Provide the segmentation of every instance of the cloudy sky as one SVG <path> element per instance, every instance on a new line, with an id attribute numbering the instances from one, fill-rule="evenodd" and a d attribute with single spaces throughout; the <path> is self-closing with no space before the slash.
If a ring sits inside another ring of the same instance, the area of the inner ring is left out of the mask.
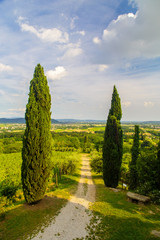
<path id="1" fill-rule="evenodd" d="M 105 120 L 108 114 L 114 83 L 119 93 L 121 99 L 123 115 L 123 120 L 160 120 L 160 16 L 159 12 L 160 6 L 160 0 L 44 0 L 0 0 L 0 112 L 0 117 L 24 117 L 28 97 L 30 80 L 32 79 L 35 66 L 39 63 L 44 67 L 45 74 L 47 77 L 52 97 L 52 118 L 57 119 L 64 118 Z"/>

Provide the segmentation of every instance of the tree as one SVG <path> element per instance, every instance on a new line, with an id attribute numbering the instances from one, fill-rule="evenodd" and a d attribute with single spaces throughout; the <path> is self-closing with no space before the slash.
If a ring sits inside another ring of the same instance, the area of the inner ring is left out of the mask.
<path id="1" fill-rule="evenodd" d="M 135 125 L 135 133 L 133 143 L 132 150 L 131 148 L 132 157 L 131 161 L 129 165 L 130 171 L 129 184 L 129 188 L 133 190 L 134 188 L 135 190 L 138 184 L 138 180 L 137 165 L 137 161 L 139 154 L 139 126 L 137 125 Z"/>
<path id="2" fill-rule="evenodd" d="M 159 139 L 157 150 L 157 169 L 156 173 L 157 185 L 157 189 L 159 189 L 160 191 L 160 141 Z"/>
<path id="3" fill-rule="evenodd" d="M 106 125 L 104 137 L 103 152 L 103 176 L 104 182 L 107 187 L 117 187 L 120 175 L 120 171 L 122 160 L 123 142 L 122 138 L 123 138 L 122 130 L 120 122 L 122 115 L 121 105 L 119 95 L 115 86 L 114 87 L 112 96 L 111 107 L 108 117 Z"/>
<path id="4" fill-rule="evenodd" d="M 26 106 L 26 111 L 25 115 L 26 123 L 26 127 L 23 140 L 22 159 L 22 166 L 21 173 L 23 190 L 25 199 L 28 203 L 32 203 L 37 202 L 43 198 L 47 185 L 50 172 L 51 143 L 51 135 L 50 131 L 51 125 L 51 114 L 50 110 L 51 106 L 51 98 L 47 81 L 47 79 L 44 74 L 44 71 L 40 64 L 38 64 L 35 69 L 34 73 L 33 78 L 30 83 L 30 90 L 28 102 Z"/>
<path id="5" fill-rule="evenodd" d="M 111 108 L 109 112 L 110 115 L 114 115 L 117 119 L 118 120 L 120 121 L 122 117 L 122 113 L 121 104 L 120 98 L 115 85 L 114 85 L 112 97 L 111 104 Z"/>

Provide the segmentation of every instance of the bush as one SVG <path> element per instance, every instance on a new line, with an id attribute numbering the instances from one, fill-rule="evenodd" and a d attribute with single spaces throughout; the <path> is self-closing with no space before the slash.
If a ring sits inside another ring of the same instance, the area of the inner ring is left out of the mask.
<path id="1" fill-rule="evenodd" d="M 72 160 L 67 160 L 69 161 L 65 161 L 58 167 L 61 168 L 61 173 L 65 175 L 70 174 L 71 174 L 75 171 L 76 167 L 76 162 L 75 162 Z"/>
<path id="2" fill-rule="evenodd" d="M 0 192 L 1 196 L 4 196 L 8 198 L 9 199 L 13 197 L 16 193 L 17 189 L 18 191 L 18 186 L 13 183 L 15 182 L 10 182 L 9 179 L 6 179 L 2 181 L 0 185 Z"/>
<path id="3" fill-rule="evenodd" d="M 159 179 L 158 168 L 158 164 L 156 152 L 148 152 L 144 153 L 141 153 L 141 154 L 138 159 L 137 164 L 138 179 L 138 183 L 139 187 L 143 189 L 146 193 L 149 192 L 154 189 L 159 189 L 160 191 Z"/>
<path id="4" fill-rule="evenodd" d="M 102 153 L 101 153 L 94 151 L 93 153 L 92 151 L 91 158 L 91 167 L 94 172 L 98 173 L 102 173 L 103 171 L 103 166 Z"/>
<path id="5" fill-rule="evenodd" d="M 0 199 L 0 214 L 3 214 L 5 211 L 5 207 L 10 205 L 11 204 L 11 200 L 4 196 L 1 196 Z"/>
<path id="6" fill-rule="evenodd" d="M 18 190 L 18 187 L 13 185 L 11 186 L 6 186 L 1 190 L 1 194 L 2 196 L 6 196 L 8 199 L 13 197 L 15 195 L 17 190 Z"/>
<path id="7" fill-rule="evenodd" d="M 152 190 L 149 196 L 150 196 L 153 202 L 157 204 L 160 204 L 160 191 L 158 190 Z"/>
<path id="8" fill-rule="evenodd" d="M 148 152 L 150 151 L 141 153 L 137 162 L 137 167 L 139 184 L 136 192 L 140 193 L 141 194 L 150 196 L 153 202 L 158 203 L 160 203 L 160 188 L 159 169 L 159 163 L 156 152 Z"/>
<path id="9" fill-rule="evenodd" d="M 5 219 L 6 213 L 5 215 L 4 211 L 3 213 L 0 213 L 0 221 L 6 220 Z"/>
<path id="10" fill-rule="evenodd" d="M 53 151 L 52 154 L 51 163 L 52 161 L 52 169 L 57 168 L 61 169 L 61 173 L 64 174 L 73 174 L 75 172 L 79 165 L 79 154 L 76 152 L 61 152 Z"/>

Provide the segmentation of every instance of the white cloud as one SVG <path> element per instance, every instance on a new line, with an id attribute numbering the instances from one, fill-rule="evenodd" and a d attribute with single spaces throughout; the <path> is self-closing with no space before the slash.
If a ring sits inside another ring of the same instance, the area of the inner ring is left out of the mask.
<path id="1" fill-rule="evenodd" d="M 154 105 L 154 103 L 150 101 L 148 102 L 144 102 L 144 106 L 147 107 L 153 107 Z"/>
<path id="2" fill-rule="evenodd" d="M 56 28 L 49 28 L 51 29 L 43 28 L 37 29 L 34 27 L 26 23 L 22 23 L 21 21 L 22 17 L 19 17 L 18 22 L 20 26 L 22 31 L 30 32 L 34 34 L 39 38 L 44 41 L 48 42 L 52 42 L 67 43 L 69 40 L 69 36 L 67 32 L 63 32 L 60 30 Z"/>
<path id="3" fill-rule="evenodd" d="M 122 106 L 124 106 L 126 108 L 130 106 L 131 104 L 131 102 L 129 101 L 125 101 L 127 102 L 122 102 Z"/>
<path id="4" fill-rule="evenodd" d="M 11 66 L 0 63 L 0 72 L 3 72 L 12 71 L 13 69 Z"/>
<path id="5" fill-rule="evenodd" d="M 20 108 L 16 109 L 8 109 L 9 112 L 25 112 L 26 109 L 24 108 Z"/>
<path id="6" fill-rule="evenodd" d="M 84 36 L 86 35 L 84 34 L 86 34 L 84 30 L 82 31 L 77 31 L 76 33 L 81 35 Z"/>
<path id="7" fill-rule="evenodd" d="M 78 16 L 74 16 L 76 17 L 71 18 L 70 28 L 73 29 L 75 28 L 75 21 L 79 19 Z"/>
<path id="8" fill-rule="evenodd" d="M 94 43 L 96 44 L 100 44 L 101 42 L 101 41 L 98 37 L 94 37 L 93 40 Z"/>
<path id="9" fill-rule="evenodd" d="M 4 96 L 5 94 L 5 92 L 4 91 L 0 89 L 0 96 Z"/>
<path id="10" fill-rule="evenodd" d="M 70 59 L 78 56 L 82 54 L 83 52 L 83 51 L 80 47 L 74 48 L 73 49 L 72 47 L 68 49 L 65 53 L 60 59 L 62 60 L 66 59 Z"/>
<path id="11" fill-rule="evenodd" d="M 109 68 L 109 66 L 105 64 L 102 64 L 98 65 L 98 69 L 101 73 L 102 72 Z"/>
<path id="12" fill-rule="evenodd" d="M 59 66 L 54 69 L 56 70 L 50 70 L 46 72 L 46 75 L 48 79 L 55 80 L 60 79 L 66 76 L 67 74 L 67 73 L 66 69 L 62 66 Z"/>
<path id="13" fill-rule="evenodd" d="M 137 3 L 138 10 L 136 14 L 131 13 L 120 15 L 117 19 L 110 22 L 106 29 L 104 29 L 103 34 L 101 40 L 96 36 L 93 40 L 94 43 L 99 45 L 101 50 L 99 57 L 102 63 L 112 63 L 119 60 L 128 58 L 132 59 L 140 57 L 145 58 L 154 58 L 160 56 L 160 30 L 159 32 L 160 24 L 159 26 L 160 18 L 159 10 L 160 8 L 160 0 L 135 0 L 131 2 Z"/>

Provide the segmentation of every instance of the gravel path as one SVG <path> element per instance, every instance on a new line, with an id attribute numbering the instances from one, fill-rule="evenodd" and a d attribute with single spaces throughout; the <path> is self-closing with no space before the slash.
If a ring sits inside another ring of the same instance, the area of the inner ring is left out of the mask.
<path id="1" fill-rule="evenodd" d="M 49 226 L 44 229 L 43 233 L 39 232 L 37 236 L 32 239 L 33 240 L 71 240 L 75 238 L 81 238 L 86 236 L 87 234 L 86 227 L 89 223 L 92 216 L 92 212 L 88 209 L 90 202 L 95 202 L 95 186 L 93 183 L 91 175 L 91 171 L 89 163 L 89 159 L 85 156 L 83 156 L 82 159 L 82 164 L 80 181 L 79 182 L 77 191 L 75 195 L 71 197 L 66 206 L 62 208 L 60 213 L 59 214 Z"/>

